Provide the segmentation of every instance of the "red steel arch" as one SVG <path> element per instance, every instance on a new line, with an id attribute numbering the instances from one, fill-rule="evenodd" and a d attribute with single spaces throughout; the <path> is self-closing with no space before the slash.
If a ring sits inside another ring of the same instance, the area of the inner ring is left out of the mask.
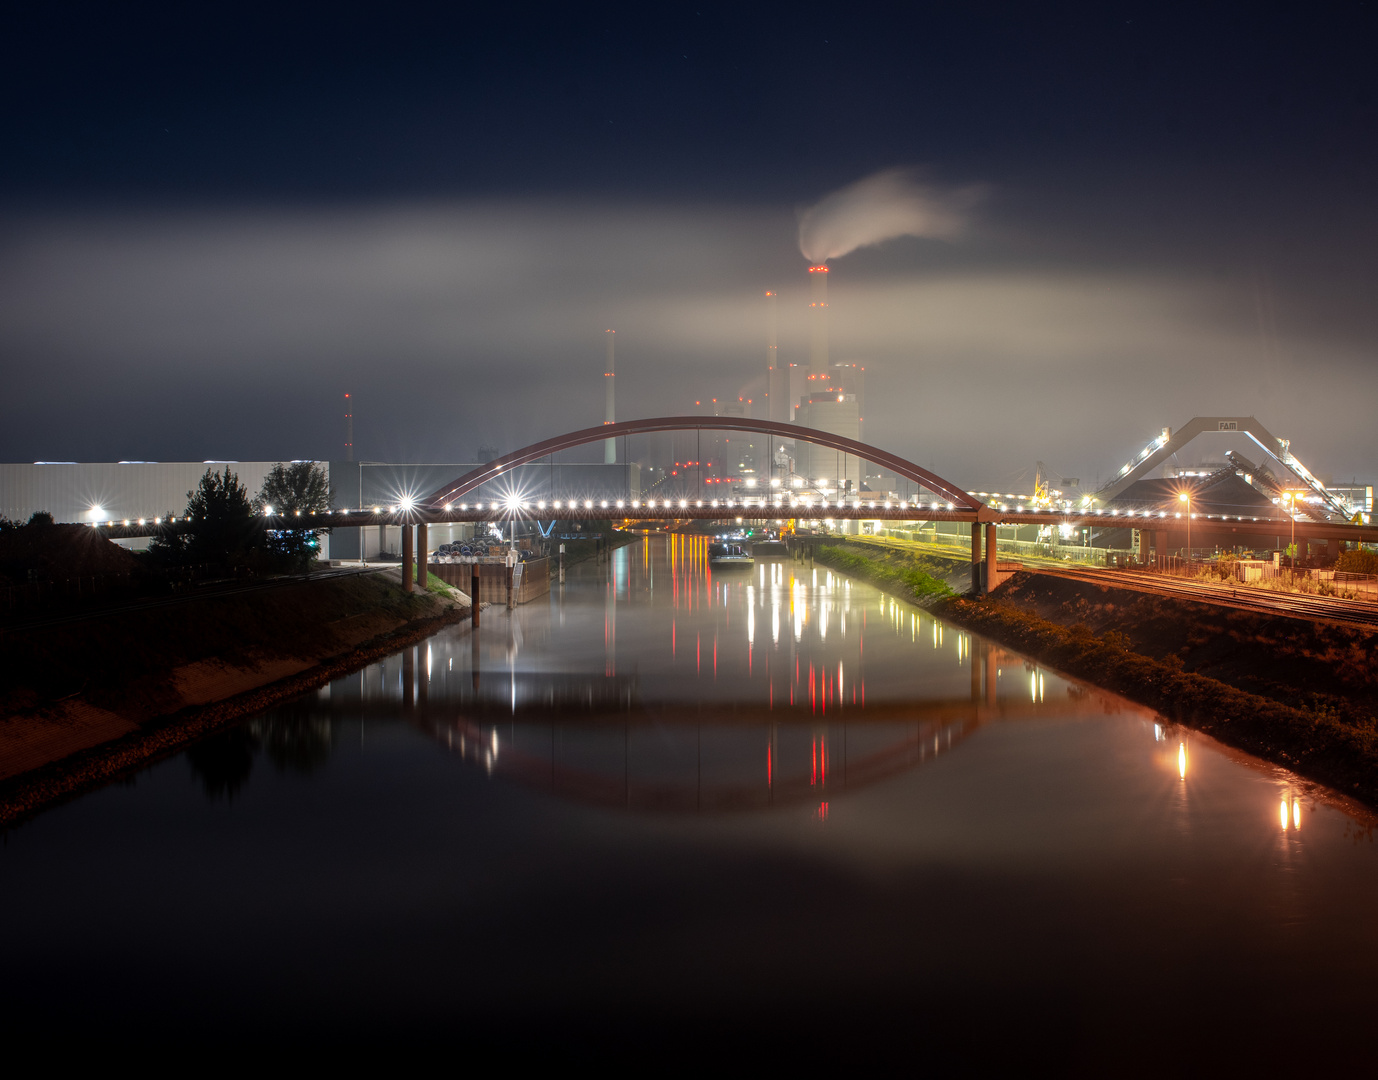
<path id="1" fill-rule="evenodd" d="M 582 429 L 539 442 L 504 455 L 473 470 L 432 494 L 422 505 L 435 507 L 454 502 L 512 468 L 535 461 L 550 454 L 626 435 L 692 430 L 737 431 L 764 434 L 808 442 L 825 448 L 847 453 L 893 470 L 895 474 L 928 488 L 953 504 L 957 510 L 975 511 L 983 508 L 981 502 L 955 485 L 907 460 L 871 445 L 816 429 L 776 421 L 718 416 L 672 416 L 620 422 Z"/>

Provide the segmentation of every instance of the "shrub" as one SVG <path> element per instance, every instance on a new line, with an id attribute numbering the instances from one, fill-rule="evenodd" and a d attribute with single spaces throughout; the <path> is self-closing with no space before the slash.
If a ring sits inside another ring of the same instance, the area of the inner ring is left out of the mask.
<path id="1" fill-rule="evenodd" d="M 1335 565 L 1335 569 L 1342 572 L 1373 575 L 1378 575 L 1378 552 L 1365 549 L 1343 551 L 1338 557 Z"/>

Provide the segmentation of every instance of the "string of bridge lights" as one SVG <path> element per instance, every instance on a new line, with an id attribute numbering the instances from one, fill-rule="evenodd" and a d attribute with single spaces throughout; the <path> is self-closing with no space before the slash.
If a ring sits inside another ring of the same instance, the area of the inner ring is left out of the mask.
<path id="1" fill-rule="evenodd" d="M 501 501 L 443 504 L 443 512 L 502 512 L 512 514 L 545 510 L 574 512 L 595 510 L 646 511 L 686 509 L 760 510 L 821 509 L 926 510 L 932 512 L 952 512 L 958 510 L 954 503 L 935 501 L 858 500 L 756 499 L 749 498 L 698 500 L 681 499 L 611 500 L 527 500 L 509 498 Z M 418 508 L 415 500 L 404 499 L 395 504 L 352 509 L 280 513 L 270 506 L 261 511 L 265 518 L 319 518 L 340 515 L 409 513 Z M 1028 512 L 1079 518 L 1100 517 L 1135 519 L 1182 519 L 1184 515 L 1181 511 L 1127 510 L 1098 508 L 1075 512 L 1032 509 Z M 101 508 L 93 507 L 90 526 L 157 526 L 191 521 L 190 517 L 104 519 Z M 1221 514 L 1202 514 L 1193 512 L 1186 515 L 1192 520 L 1278 521 L 1287 519 Z M 992 509 L 1010 513 L 1008 505 L 1000 504 Z M 1027 510 L 1021 505 L 1015 512 L 1023 513 Z"/>

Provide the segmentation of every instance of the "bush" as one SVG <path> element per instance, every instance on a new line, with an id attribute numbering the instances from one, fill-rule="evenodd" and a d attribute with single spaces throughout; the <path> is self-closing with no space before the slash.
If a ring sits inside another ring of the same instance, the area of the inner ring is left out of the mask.
<path id="1" fill-rule="evenodd" d="M 1335 569 L 1342 572 L 1359 574 L 1378 575 L 1378 552 L 1365 549 L 1343 551 L 1339 556 L 1335 564 Z"/>

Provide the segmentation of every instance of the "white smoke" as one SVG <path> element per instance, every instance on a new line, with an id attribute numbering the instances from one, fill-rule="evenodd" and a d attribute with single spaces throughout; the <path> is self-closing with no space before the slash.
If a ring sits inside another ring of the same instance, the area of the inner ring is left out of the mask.
<path id="1" fill-rule="evenodd" d="M 948 189 L 925 182 L 920 171 L 910 168 L 893 168 L 882 171 L 831 193 L 801 214 L 799 225 L 799 249 L 812 263 L 822 263 L 861 248 L 904 236 L 944 239 L 952 239 L 961 234 L 968 224 L 970 210 L 985 196 L 986 188 L 980 184 Z"/>

